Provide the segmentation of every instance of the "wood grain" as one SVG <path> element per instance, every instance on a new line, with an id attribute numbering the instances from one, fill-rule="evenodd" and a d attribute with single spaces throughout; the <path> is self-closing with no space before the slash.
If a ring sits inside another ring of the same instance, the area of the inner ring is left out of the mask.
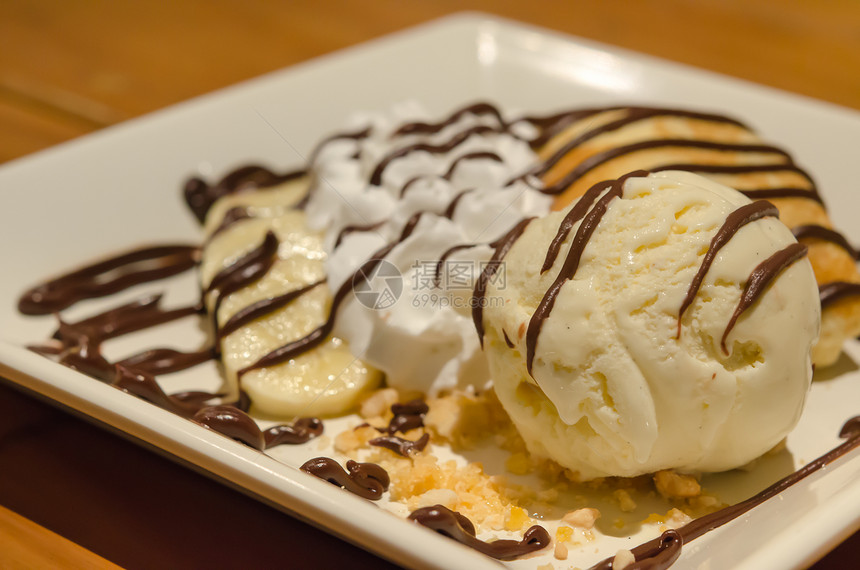
<path id="1" fill-rule="evenodd" d="M 27 570 L 39 568 L 74 568 L 82 570 L 107 570 L 120 569 L 116 565 L 13 512 L 0 505 L 0 567 L 9 570 Z"/>
<path id="2" fill-rule="evenodd" d="M 52 104 L 101 123 L 117 122 L 269 71 L 463 9 L 479 10 L 737 76 L 860 109 L 860 47 L 860 3 L 855 1 L 773 0 L 672 0 L 650 1 L 604 0 L 561 2 L 536 1 L 400 2 L 392 0 L 369 2 L 247 2 L 232 0 L 143 3 L 121 1 L 6 0 L 0 4 L 0 86 L 14 84 L 37 99 L 51 93 Z M 32 144 L 22 144 L 20 155 L 32 149 Z"/>

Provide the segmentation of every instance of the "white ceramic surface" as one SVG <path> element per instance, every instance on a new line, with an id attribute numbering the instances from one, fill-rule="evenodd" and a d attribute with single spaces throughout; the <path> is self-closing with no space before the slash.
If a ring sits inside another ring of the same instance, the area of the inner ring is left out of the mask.
<path id="1" fill-rule="evenodd" d="M 707 109 L 737 116 L 785 148 L 817 179 L 837 225 L 857 244 L 860 240 L 855 214 L 860 203 L 854 169 L 860 161 L 860 113 L 668 62 L 476 14 L 464 14 L 425 25 L 231 87 L 0 166 L 0 231 L 4 272 L 0 290 L 0 375 L 171 453 L 272 502 L 336 534 L 411 568 L 495 568 L 498 563 L 444 538 L 387 515 L 370 504 L 294 468 L 317 451 L 313 449 L 279 447 L 268 457 L 27 351 L 23 345 L 44 339 L 55 323 L 48 317 L 21 317 L 14 308 L 19 294 L 36 281 L 123 248 L 154 242 L 199 241 L 199 230 L 180 198 L 181 183 L 190 175 L 217 176 L 251 161 L 279 168 L 298 166 L 315 141 L 335 129 L 355 110 L 382 109 L 404 99 L 416 99 L 438 115 L 480 98 L 495 101 L 507 109 L 541 113 L 568 107 L 622 102 Z M 855 453 L 731 524 L 685 547 L 677 568 L 787 568 L 806 565 L 860 525 L 860 457 Z M 851 342 L 842 361 L 814 386 L 802 420 L 787 442 L 796 467 L 837 445 L 838 429 L 847 418 L 860 413 L 860 375 L 853 361 L 860 360 L 860 345 Z M 191 348 L 201 340 L 195 326 L 172 325 L 112 342 L 109 349 L 119 355 L 152 345 Z M 194 275 L 134 288 L 119 299 L 168 288 L 166 304 L 178 304 L 194 298 Z M 170 390 L 215 389 L 220 381 L 215 366 L 201 366 L 171 378 Z M 551 562 L 559 569 L 591 563 L 572 559 L 562 562 L 545 557 L 510 564 L 519 569 Z M 94 300 L 68 311 L 71 319 L 106 305 Z M 712 480 L 729 497 L 733 493 L 731 476 Z"/>

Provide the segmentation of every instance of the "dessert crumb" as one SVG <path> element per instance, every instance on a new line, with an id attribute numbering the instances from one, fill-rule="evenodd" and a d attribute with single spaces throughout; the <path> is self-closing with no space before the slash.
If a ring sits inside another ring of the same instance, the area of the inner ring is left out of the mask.
<path id="1" fill-rule="evenodd" d="M 593 508 L 581 508 L 567 513 L 562 517 L 562 521 L 572 526 L 587 529 L 593 528 L 596 521 L 601 515 L 600 510 Z"/>
<path id="2" fill-rule="evenodd" d="M 613 570 L 622 570 L 627 567 L 635 563 L 635 557 L 630 550 L 623 549 L 618 551 L 613 559 L 612 566 Z"/>
<path id="3" fill-rule="evenodd" d="M 385 388 L 371 393 L 368 397 L 363 400 L 360 405 L 359 413 L 362 418 L 374 418 L 380 416 L 384 416 L 390 409 L 393 404 L 397 403 L 399 398 L 397 390 L 393 388 Z"/>
<path id="4" fill-rule="evenodd" d="M 554 557 L 558 560 L 566 560 L 568 557 L 568 548 L 564 543 L 560 542 L 556 542 L 554 550 Z"/>
<path id="5" fill-rule="evenodd" d="M 693 518 L 677 508 L 671 508 L 666 516 L 665 525 L 661 526 L 661 532 L 665 532 L 665 530 L 679 528 L 690 522 Z"/>
<path id="6" fill-rule="evenodd" d="M 637 504 L 626 489 L 618 489 L 613 492 L 613 495 L 618 502 L 622 512 L 631 512 L 635 510 L 637 506 Z"/>
<path id="7" fill-rule="evenodd" d="M 681 474 L 671 470 L 663 470 L 654 474 L 654 480 L 655 486 L 660 494 L 665 498 L 669 499 L 678 498 L 688 498 L 695 497 L 701 494 L 701 487 L 695 477 L 691 475 Z"/>

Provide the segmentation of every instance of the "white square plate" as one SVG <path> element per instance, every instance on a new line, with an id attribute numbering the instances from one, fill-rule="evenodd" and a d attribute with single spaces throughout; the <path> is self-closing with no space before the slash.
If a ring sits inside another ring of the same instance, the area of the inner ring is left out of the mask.
<path id="1" fill-rule="evenodd" d="M 478 99 L 494 101 L 505 109 L 542 113 L 572 107 L 623 103 L 700 108 L 736 116 L 790 152 L 817 179 L 836 223 L 856 244 L 860 237 L 854 214 L 860 205 L 854 169 L 860 161 L 860 114 L 850 110 L 609 47 L 481 15 L 458 15 L 281 71 L 128 122 L 0 167 L 2 257 L 4 274 L 0 288 L 0 375 L 160 448 L 347 539 L 406 566 L 436 568 L 498 568 L 495 562 L 449 540 L 390 516 L 370 504 L 294 468 L 318 450 L 277 447 L 271 458 L 30 352 L 24 346 L 44 339 L 55 326 L 52 317 L 26 318 L 16 312 L 16 299 L 29 285 L 91 259 L 146 242 L 199 242 L 200 231 L 181 199 L 181 183 L 193 174 L 213 178 L 249 161 L 281 168 L 301 165 L 303 157 L 320 137 L 339 128 L 348 115 L 358 110 L 380 110 L 412 98 L 439 115 Z M 860 525 L 860 456 L 854 453 L 731 524 L 686 546 L 677 568 L 734 568 L 791 567 L 807 565 Z M 803 418 L 787 443 L 797 467 L 837 445 L 841 423 L 860 412 L 860 373 L 848 354 L 814 385 Z M 173 389 L 213 389 L 220 382 L 214 365 L 178 374 Z M 197 287 L 193 276 L 168 281 L 168 304 L 192 299 Z M 189 346 L 188 332 L 170 326 L 149 337 L 150 344 Z M 734 490 L 737 501 L 776 480 L 763 476 L 755 490 Z M 532 567 L 554 559 L 548 556 L 511 563 L 516 568 Z M 585 566 L 599 559 L 595 553 L 589 558 L 555 564 Z M 164 290 L 164 283 L 135 288 L 130 294 Z M 860 346 L 850 342 L 845 351 L 860 359 Z M 97 305 L 82 303 L 82 315 Z M 730 477 L 715 485 L 731 486 Z"/>

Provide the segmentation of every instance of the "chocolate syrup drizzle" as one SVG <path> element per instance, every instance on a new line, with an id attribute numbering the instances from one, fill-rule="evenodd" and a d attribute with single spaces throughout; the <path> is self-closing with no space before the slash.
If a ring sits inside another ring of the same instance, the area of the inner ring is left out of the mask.
<path id="1" fill-rule="evenodd" d="M 318 457 L 305 462 L 299 469 L 329 482 L 363 498 L 371 500 L 378 500 L 391 484 L 388 474 L 381 466 L 371 463 L 359 463 L 352 460 L 347 461 L 345 471 L 336 460 L 326 457 Z"/>
<path id="2" fill-rule="evenodd" d="M 105 260 L 92 264 L 36 286 L 23 294 L 18 303 L 18 312 L 28 315 L 39 315 L 50 314 L 65 309 L 79 301 L 111 295 L 136 285 L 158 280 L 184 272 L 196 266 L 199 261 L 200 248 L 195 246 L 177 245 L 168 245 L 135 249 Z"/>
<path id="3" fill-rule="evenodd" d="M 358 283 L 366 281 L 368 277 L 387 254 L 411 235 L 418 223 L 422 213 L 420 212 L 412 216 L 405 226 L 399 238 L 378 250 L 345 281 L 334 295 L 328 317 L 325 322 L 303 337 L 286 344 L 266 354 L 253 363 L 239 370 L 237 374 L 240 378 L 245 374 L 250 371 L 275 365 L 287 361 L 320 344 L 326 339 L 333 329 L 337 312 L 349 293 L 355 288 Z"/>
<path id="4" fill-rule="evenodd" d="M 678 326 L 677 337 L 680 338 L 681 330 L 681 320 L 685 311 L 693 302 L 710 267 L 717 254 L 744 225 L 767 216 L 778 217 L 778 209 L 770 203 L 765 201 L 759 201 L 743 206 L 732 212 L 711 240 L 708 250 L 704 257 L 702 262 L 689 287 L 678 314 Z"/>
<path id="5" fill-rule="evenodd" d="M 756 267 L 751 274 L 744 288 L 739 303 L 731 317 L 721 339 L 721 347 L 725 355 L 729 353 L 726 344 L 727 337 L 736 323 L 738 318 L 757 300 L 767 286 L 771 282 L 786 268 L 806 255 L 808 249 L 804 244 L 794 243 L 775 253 Z"/>
<path id="6" fill-rule="evenodd" d="M 798 241 L 810 239 L 825 241 L 833 244 L 843 249 L 856 260 L 860 260 L 860 252 L 852 246 L 842 234 L 824 226 L 811 224 L 812 225 L 803 225 L 792 228 L 792 233 Z"/>
<path id="7" fill-rule="evenodd" d="M 408 518 L 413 521 L 489 556 L 501 560 L 512 560 L 520 557 L 546 548 L 551 542 L 550 534 L 542 527 L 537 524 L 529 528 L 524 534 L 522 540 L 497 540 L 489 542 L 485 542 L 477 538 L 473 523 L 459 513 L 437 504 L 437 505 L 421 508 L 411 513 Z"/>
<path id="8" fill-rule="evenodd" d="M 501 262 L 516 241 L 534 218 L 526 218 L 513 227 L 506 235 L 490 245 L 494 248 L 494 252 L 475 284 L 473 295 L 475 301 L 472 306 L 472 314 L 473 322 L 482 347 L 483 345 L 484 332 L 483 315 L 484 300 L 489 282 L 498 270 Z"/>
<path id="9" fill-rule="evenodd" d="M 200 223 L 204 223 L 206 215 L 213 204 L 220 198 L 230 194 L 256 190 L 273 186 L 303 177 L 308 173 L 304 170 L 297 170 L 279 174 L 259 165 L 249 165 L 237 169 L 229 173 L 216 183 L 211 185 L 197 177 L 192 178 L 187 181 L 184 188 L 185 199 L 188 206 Z"/>
<path id="10" fill-rule="evenodd" d="M 593 205 L 586 203 L 580 208 L 580 202 L 574 208 L 577 212 L 578 219 L 582 219 L 563 264 L 556 278 L 546 292 L 538 305 L 529 321 L 526 336 L 526 357 L 527 371 L 531 374 L 538 339 L 543 323 L 549 316 L 554 306 L 557 297 L 565 283 L 573 278 L 578 268 L 581 257 L 587 243 L 606 211 L 609 202 L 622 194 L 623 179 L 600 183 L 601 189 L 609 188 Z M 648 174 L 642 171 L 638 171 L 628 175 L 628 177 L 642 176 Z M 559 232 L 570 230 L 563 222 Z"/>
<path id="11" fill-rule="evenodd" d="M 215 356 L 215 346 L 186 353 L 167 348 L 153 349 L 111 364 L 99 352 L 103 340 L 204 311 L 203 304 L 167 310 L 159 308 L 160 297 L 156 294 L 74 323 L 62 321 L 49 344 L 30 348 L 114 386 L 261 450 L 274 445 L 302 443 L 322 434 L 322 424 L 317 418 L 301 418 L 292 425 L 281 425 L 262 431 L 245 412 L 249 404 L 244 393 L 234 402 L 222 402 L 222 395 L 204 392 L 164 393 L 154 376 L 182 370 Z M 56 313 L 82 300 L 110 295 L 136 285 L 176 275 L 199 265 L 200 247 L 171 245 L 135 249 L 38 285 L 21 296 L 17 309 L 28 316 Z M 753 199 L 800 197 L 823 203 L 811 177 L 793 163 L 785 151 L 768 145 L 727 144 L 681 139 L 643 141 L 594 155 L 553 185 L 539 189 L 548 194 L 559 194 L 590 170 L 610 160 L 632 152 L 670 146 L 729 152 L 755 152 L 772 154 L 783 162 L 764 165 L 730 165 L 674 164 L 653 166 L 650 171 L 679 170 L 718 174 L 739 174 L 763 172 L 795 172 L 808 180 L 810 188 L 747 189 L 741 191 Z M 376 165 L 369 183 L 379 185 L 387 165 L 412 152 L 444 153 L 453 150 L 472 135 L 491 132 L 514 134 L 511 126 L 524 121 L 540 131 L 529 143 L 537 148 L 574 121 L 619 107 L 573 110 L 546 117 L 523 117 L 508 124 L 494 105 L 479 103 L 463 108 L 439 123 L 410 123 L 397 130 L 392 137 L 423 133 L 437 133 L 469 113 L 494 116 L 498 124 L 469 127 L 440 145 L 414 144 L 390 153 Z M 618 194 L 622 179 L 643 174 L 639 172 L 590 188 L 577 212 L 564 220 L 546 255 L 543 272 L 552 266 L 575 223 L 582 220 L 557 282 L 573 278 L 581 251 L 608 204 Z M 228 194 L 265 188 L 308 175 L 304 169 L 278 174 L 264 167 L 252 165 L 235 170 L 211 186 L 197 177 L 187 181 L 184 192 L 190 209 L 201 223 L 214 202 Z M 399 238 L 379 250 L 336 292 L 327 321 L 311 333 L 268 354 L 239 373 L 284 362 L 321 343 L 332 330 L 339 307 L 356 284 L 362 282 L 383 257 L 411 234 L 420 219 L 421 211 L 408 221 Z M 217 291 L 215 310 L 225 296 L 263 277 L 277 258 L 277 238 L 270 232 L 258 247 L 215 277 L 204 292 Z M 347 463 L 348 473 L 332 460 L 320 458 L 304 464 L 305 469 L 363 496 L 378 497 L 388 486 L 388 477 L 379 466 Z M 547 162 L 511 181 L 546 172 L 568 151 L 599 135 L 649 117 L 674 115 L 724 123 L 741 124 L 728 118 L 676 110 L 631 107 L 626 117 L 587 132 L 555 153 Z M 532 527 L 523 542 L 497 541 L 488 545 L 474 538 L 474 526 L 455 512 L 443 527 L 491 555 L 515 556 L 543 548 L 550 540 L 541 527 Z M 805 253 L 804 246 L 788 247 L 755 268 L 722 342 L 736 320 L 778 273 Z M 498 265 L 531 220 L 524 219 L 491 246 L 495 253 L 475 285 L 472 317 L 481 342 L 484 337 L 482 299 Z M 325 281 L 321 280 L 242 310 L 215 331 L 216 342 L 246 324 L 289 303 Z M 413 443 L 394 435 L 422 425 L 426 404 L 412 402 L 399 408 L 387 429 L 385 446 L 406 443 L 416 448 L 426 436 Z M 547 317 L 561 286 L 553 284 L 530 322 L 527 337 L 529 372 L 541 322 Z M 852 439 L 794 475 L 787 487 L 857 445 L 860 420 L 855 418 L 846 425 Z M 859 254 L 840 234 L 818 225 L 794 228 L 798 239 L 820 239 L 835 243 L 857 259 Z M 860 293 L 859 283 L 834 282 L 821 285 L 822 307 Z M 312 167 L 322 147 L 335 140 L 360 140 L 369 136 L 370 129 L 331 135 L 312 151 L 308 164 Z M 673 551 L 676 544 L 693 539 L 718 524 L 701 531 L 681 531 L 663 536 L 661 552 Z M 215 233 L 254 214 L 242 207 L 231 210 Z M 458 161 L 470 158 L 500 160 L 496 153 L 471 153 L 456 160 L 441 178 L 451 178 Z M 771 214 L 770 204 L 754 207 L 739 217 Z M 450 218 L 466 190 L 459 193 L 447 206 L 443 215 Z M 478 244 L 464 244 L 446 252 L 443 256 Z M 687 526 L 704 524 L 701 518 Z M 308 197 L 293 207 L 302 208 Z M 513 345 L 505 333 L 506 344 Z"/>
<path id="12" fill-rule="evenodd" d="M 669 147 L 693 148 L 726 152 L 741 152 L 770 153 L 791 160 L 785 151 L 774 146 L 754 144 L 735 144 L 693 139 L 654 139 L 617 147 L 595 154 L 584 160 L 572 170 L 554 184 L 544 187 L 541 191 L 548 194 L 560 194 L 590 171 L 603 164 L 621 156 L 640 151 Z M 696 166 L 695 171 L 702 167 Z M 747 167 L 742 172 L 748 172 Z"/>
<path id="13" fill-rule="evenodd" d="M 659 537 L 632 549 L 637 564 L 628 568 L 647 568 L 655 570 L 665 570 L 680 556 L 681 546 L 737 518 L 766 501 L 779 495 L 792 486 L 860 446 L 860 416 L 855 416 L 844 424 L 839 435 L 845 442 L 752 497 L 744 501 L 696 519 L 678 529 L 667 531 Z M 591 570 L 613 570 L 613 559 L 609 558 L 591 567 Z"/>
<path id="14" fill-rule="evenodd" d="M 232 264 L 216 274 L 204 290 L 205 295 L 217 290 L 217 296 L 212 310 L 213 320 L 217 319 L 217 314 L 221 303 L 225 297 L 248 286 L 262 278 L 269 271 L 276 261 L 279 244 L 278 239 L 272 231 L 268 231 L 265 236 L 263 242 L 256 248 L 241 257 Z"/>
<path id="15" fill-rule="evenodd" d="M 417 440 L 413 441 L 397 436 L 391 436 L 391 435 L 374 438 L 369 441 L 370 445 L 388 449 L 402 456 L 407 457 L 424 450 L 429 442 L 430 438 L 429 434 L 426 433 Z"/>

